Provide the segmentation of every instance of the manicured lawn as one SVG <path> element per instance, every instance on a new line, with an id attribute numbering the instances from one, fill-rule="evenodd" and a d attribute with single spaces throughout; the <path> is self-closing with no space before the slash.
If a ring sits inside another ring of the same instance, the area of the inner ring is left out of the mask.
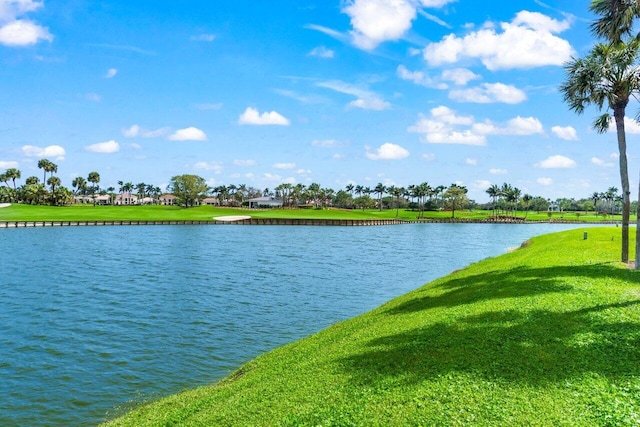
<path id="1" fill-rule="evenodd" d="M 260 356 L 220 383 L 184 392 L 147 405 L 132 401 L 119 410 L 135 409 L 122 418 L 110 421 L 111 426 L 172 425 L 190 426 L 231 425 L 385 426 L 389 425 L 460 426 L 530 425 L 549 426 L 640 425 L 640 274 L 615 261 L 619 255 L 619 228 L 588 228 L 588 240 L 583 240 L 583 229 L 537 237 L 517 251 L 471 265 L 390 302 L 370 312 L 335 325 L 323 331 Z M 385 280 L 394 280 L 392 270 Z"/>
<path id="2" fill-rule="evenodd" d="M 339 219 L 388 219 L 417 220 L 418 211 L 388 209 L 381 211 L 377 210 L 343 209 L 269 209 L 265 210 L 226 208 L 207 206 L 184 208 L 173 206 L 104 206 L 78 205 L 62 207 L 15 204 L 0 210 L 0 221 L 82 221 L 157 220 L 210 220 L 217 216 L 234 215 L 248 215 L 255 218 Z M 572 212 L 554 213 L 550 219 L 557 220 L 592 222 L 606 220 L 620 220 L 620 215 L 597 216 L 593 213 L 582 213 L 578 215 Z M 455 212 L 455 219 L 472 220 L 483 220 L 492 215 L 492 211 L 476 210 L 464 210 Z M 515 217 L 535 221 L 548 221 L 551 217 L 545 212 L 517 212 Z M 424 219 L 451 219 L 451 212 L 443 211 L 424 211 Z"/>

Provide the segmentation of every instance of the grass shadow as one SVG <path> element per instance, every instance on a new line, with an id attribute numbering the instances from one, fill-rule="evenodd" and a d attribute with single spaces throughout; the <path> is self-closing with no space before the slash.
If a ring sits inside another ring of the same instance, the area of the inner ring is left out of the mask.
<path id="1" fill-rule="evenodd" d="M 633 271 L 614 267 L 605 263 L 586 266 L 562 266 L 543 268 L 529 268 L 523 267 L 458 278 L 452 278 L 429 289 L 442 292 L 437 296 L 426 295 L 421 296 L 389 309 L 390 314 L 399 314 L 419 311 L 442 307 L 450 307 L 493 299 L 512 298 L 517 298 L 555 292 L 564 292 L 571 291 L 573 287 L 557 279 L 563 277 L 582 277 L 588 280 L 592 279 L 596 280 L 605 279 L 622 281 L 631 284 L 640 284 L 640 276 Z"/>
<path id="2" fill-rule="evenodd" d="M 405 383 L 416 383 L 457 372 L 470 373 L 490 381 L 501 380 L 537 385 L 569 378 L 589 372 L 611 377 L 640 375 L 640 322 L 636 315 L 620 314 L 620 310 L 637 310 L 640 298 L 629 301 L 597 302 L 590 306 L 559 307 L 552 309 L 529 307 L 523 302 L 505 303 L 505 310 L 485 309 L 468 310 L 455 320 L 433 323 L 423 327 L 409 327 L 401 332 L 374 339 L 366 343 L 364 351 L 341 360 L 341 365 L 356 383 L 376 384 L 388 379 Z M 631 285 L 640 284 L 640 277 L 632 272 L 605 264 L 591 266 L 536 268 L 523 268 L 452 279 L 430 288 L 435 296 L 423 295 L 382 312 L 382 316 L 395 316 L 425 311 L 435 308 L 445 308 L 503 298 L 516 298 L 553 293 L 581 292 L 560 277 L 581 277 L 580 283 L 588 285 L 590 277 L 602 285 L 602 279 L 620 280 Z"/>

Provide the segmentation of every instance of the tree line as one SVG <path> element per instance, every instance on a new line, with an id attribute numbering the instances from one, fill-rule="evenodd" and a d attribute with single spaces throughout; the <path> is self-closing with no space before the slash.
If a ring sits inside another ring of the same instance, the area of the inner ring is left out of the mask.
<path id="1" fill-rule="evenodd" d="M 78 176 L 72 180 L 70 189 L 64 186 L 57 174 L 59 166 L 47 159 L 41 159 L 37 165 L 43 172 L 42 180 L 35 176 L 28 177 L 22 185 L 17 186 L 22 174 L 18 168 L 10 168 L 0 175 L 0 202 L 36 204 L 65 205 L 76 203 L 96 203 L 98 196 L 102 196 L 101 203 L 114 205 L 119 196 L 122 205 L 122 197 L 131 194 L 137 196 L 139 203 L 159 204 L 162 195 L 171 194 L 177 197 L 176 203 L 186 207 L 199 205 L 207 198 L 215 198 L 214 203 L 222 206 L 237 207 L 247 206 L 250 199 L 268 197 L 281 201 L 284 208 L 301 207 L 321 208 L 332 207 L 347 209 L 395 209 L 398 217 L 400 208 L 417 211 L 417 218 L 424 218 L 424 211 L 447 210 L 454 216 L 456 211 L 464 209 L 482 209 L 491 210 L 496 218 L 515 217 L 517 211 L 525 211 L 525 220 L 528 211 L 593 211 L 605 214 L 620 213 L 622 208 L 622 197 L 614 187 L 585 199 L 562 198 L 554 200 L 522 193 L 520 189 L 507 183 L 491 185 L 486 191 L 491 201 L 480 205 L 467 197 L 468 189 L 460 184 L 432 185 L 426 182 L 404 186 L 378 184 L 374 186 L 366 186 L 349 183 L 344 188 L 337 190 L 312 183 L 308 185 L 300 184 L 282 183 L 273 188 L 260 189 L 243 184 L 208 186 L 205 179 L 197 175 L 185 174 L 172 177 L 164 193 L 159 186 L 142 182 L 136 184 L 126 181 L 118 181 L 116 186 L 100 187 L 100 173 L 91 170 L 86 177 Z"/>

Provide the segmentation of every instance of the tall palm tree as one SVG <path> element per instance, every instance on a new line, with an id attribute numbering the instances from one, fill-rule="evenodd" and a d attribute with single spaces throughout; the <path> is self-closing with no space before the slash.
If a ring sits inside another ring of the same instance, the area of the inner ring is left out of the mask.
<path id="1" fill-rule="evenodd" d="M 54 176 L 50 176 L 47 181 L 47 183 L 51 188 L 51 204 L 57 204 L 56 202 L 55 189 L 61 185 L 61 181 L 59 177 Z"/>
<path id="2" fill-rule="evenodd" d="M 500 187 L 496 184 L 492 184 L 486 191 L 486 193 L 490 196 L 492 200 L 493 210 L 493 215 L 495 218 L 496 214 L 496 206 L 497 200 L 500 195 Z"/>
<path id="3" fill-rule="evenodd" d="M 374 193 L 378 194 L 378 198 L 379 210 L 382 211 L 382 194 L 387 190 L 385 186 L 381 183 L 378 183 L 374 189 Z"/>
<path id="4" fill-rule="evenodd" d="M 590 10 L 600 17 L 589 26 L 595 35 L 606 39 L 613 43 L 619 42 L 626 36 L 627 38 L 632 36 L 633 25 L 635 19 L 640 18 L 640 2 L 633 0 L 592 0 Z"/>
<path id="5" fill-rule="evenodd" d="M 16 183 L 15 181 L 21 177 L 21 171 L 16 168 L 8 168 L 5 173 L 8 178 L 12 180 L 13 184 L 13 188 L 15 192 L 16 190 L 17 192 Z"/>
<path id="6" fill-rule="evenodd" d="M 87 186 L 85 178 L 79 176 L 79 177 L 74 178 L 72 181 L 72 188 L 76 188 L 76 195 L 85 195 Z"/>
<path id="7" fill-rule="evenodd" d="M 612 110 L 616 126 L 619 154 L 619 165 L 623 197 L 622 216 L 622 241 L 621 256 L 622 262 L 628 262 L 629 240 L 630 192 L 626 148 L 626 137 L 624 121 L 627 106 L 631 98 L 637 97 L 640 92 L 640 68 L 636 67 L 640 44 L 636 39 L 628 42 L 621 41 L 615 44 L 598 43 L 585 58 L 572 59 L 565 66 L 567 79 L 560 87 L 564 100 L 574 112 L 582 114 L 588 105 L 594 105 L 600 110 Z M 598 133 L 606 133 L 611 123 L 611 114 L 607 111 L 594 121 L 593 126 Z"/>
<path id="8" fill-rule="evenodd" d="M 91 190 L 91 196 L 93 200 L 93 204 L 95 207 L 96 203 L 95 199 L 96 195 L 97 185 L 100 181 L 100 176 L 98 172 L 93 171 L 88 174 L 88 176 L 87 181 L 92 183 Z"/>

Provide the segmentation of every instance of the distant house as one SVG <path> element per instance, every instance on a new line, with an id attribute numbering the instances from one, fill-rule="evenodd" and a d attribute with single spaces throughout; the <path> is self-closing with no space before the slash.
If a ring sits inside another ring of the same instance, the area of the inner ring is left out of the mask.
<path id="1" fill-rule="evenodd" d="M 175 195 L 171 194 L 166 194 L 161 196 L 160 195 L 159 201 L 161 205 L 175 205 L 177 202 L 177 198 Z"/>
<path id="2" fill-rule="evenodd" d="M 220 205 L 219 200 L 218 198 L 210 197 L 202 200 L 201 203 L 203 205 L 211 205 L 218 206 Z"/>
<path id="3" fill-rule="evenodd" d="M 138 197 L 135 195 L 128 193 L 121 193 L 123 194 L 118 194 L 115 199 L 115 204 L 118 205 L 134 205 L 138 203 Z"/>
<path id="4" fill-rule="evenodd" d="M 111 203 L 111 196 L 107 195 L 99 195 L 101 196 L 97 196 L 95 199 L 96 204 L 101 205 L 110 205 Z"/>
<path id="5" fill-rule="evenodd" d="M 155 200 L 151 197 L 145 197 L 140 200 L 139 199 L 139 203 L 143 205 L 147 205 L 154 204 Z"/>
<path id="6" fill-rule="evenodd" d="M 74 202 L 77 203 L 85 203 L 83 204 L 89 203 L 93 203 L 93 198 L 92 200 L 91 196 L 85 195 L 76 195 L 78 196 L 74 196 Z"/>
<path id="7" fill-rule="evenodd" d="M 270 196 L 266 196 L 262 197 L 253 198 L 248 200 L 249 208 L 266 208 L 283 207 L 283 201 L 274 197 Z"/>

